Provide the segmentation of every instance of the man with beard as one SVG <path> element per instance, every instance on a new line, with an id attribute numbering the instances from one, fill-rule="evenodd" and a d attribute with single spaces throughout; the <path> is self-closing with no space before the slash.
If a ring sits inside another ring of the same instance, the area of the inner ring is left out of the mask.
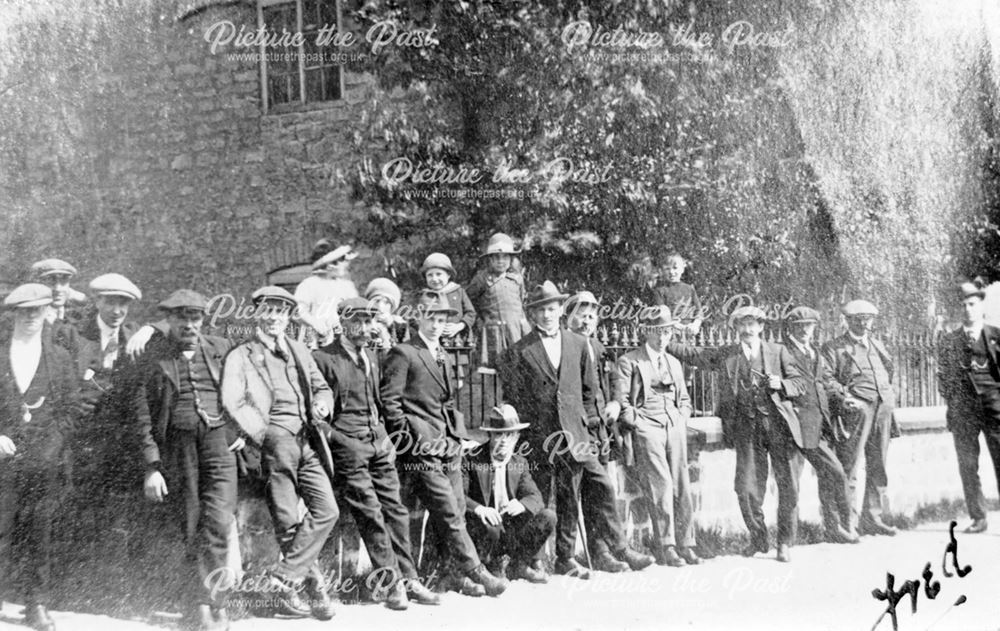
<path id="1" fill-rule="evenodd" d="M 7 581 L 14 579 L 25 600 L 25 624 L 42 631 L 53 631 L 56 625 L 49 614 L 53 518 L 59 507 L 65 443 L 70 439 L 78 389 L 69 355 L 43 334 L 46 313 L 52 302 L 52 291 L 42 284 L 29 283 L 15 288 L 4 300 L 4 307 L 14 313 L 13 333 L 0 349 L 5 368 L 0 373 L 0 529 L 0 575 Z"/>
<path id="2" fill-rule="evenodd" d="M 858 543 L 859 539 L 851 524 L 851 508 L 845 472 L 831 445 L 833 427 L 830 412 L 830 400 L 839 401 L 843 398 L 843 388 L 833 377 L 832 371 L 822 356 L 813 346 L 813 340 L 819 317 L 818 311 L 801 305 L 787 315 L 788 348 L 807 384 L 804 393 L 795 401 L 795 409 L 801 425 L 802 443 L 801 453 L 817 474 L 819 495 L 827 540 L 836 543 Z"/>
<path id="3" fill-rule="evenodd" d="M 957 297 L 962 303 L 962 326 L 942 336 L 939 343 L 938 354 L 939 361 L 938 380 L 940 393 L 947 403 L 947 425 L 953 436 L 966 505 L 972 522 L 965 533 L 981 533 L 987 530 L 987 509 L 978 470 L 980 454 L 980 433 L 984 436 L 994 467 L 996 478 L 1000 481 L 1000 367 L 997 356 L 1000 339 L 1000 329 L 984 323 L 983 301 L 985 293 L 977 278 L 977 282 L 962 283 Z"/>
<path id="4" fill-rule="evenodd" d="M 222 401 L 226 410 L 254 444 L 260 447 L 266 498 L 282 557 L 268 573 L 267 591 L 275 596 L 274 613 L 294 617 L 312 616 L 327 621 L 335 615 L 324 577 L 317 560 L 339 517 L 339 510 L 331 486 L 332 464 L 326 438 L 317 425 L 327 419 L 333 406 L 332 394 L 306 345 L 287 338 L 285 334 L 296 300 L 289 292 L 277 286 L 265 286 L 252 293 L 257 326 L 253 337 L 235 347 L 226 359 L 222 385 Z M 300 499 L 305 505 L 305 515 L 300 517 Z M 304 586 L 309 602 L 300 597 Z"/>
<path id="5" fill-rule="evenodd" d="M 438 539 L 443 558 L 449 559 L 456 574 L 453 578 L 460 592 L 470 595 L 500 596 L 509 585 L 508 580 L 494 576 L 483 566 L 466 528 L 465 515 L 466 508 L 461 467 L 462 442 L 466 440 L 464 425 L 454 407 L 454 387 L 450 382 L 445 354 L 440 345 L 440 338 L 449 318 L 456 313 L 437 292 L 423 291 L 415 307 L 417 328 L 409 343 L 396 345 L 388 353 L 383 370 L 380 391 L 387 428 L 394 441 L 404 474 L 402 498 L 412 508 L 417 497 L 429 513 L 431 525 Z"/>
<path id="6" fill-rule="evenodd" d="M 617 395 L 623 409 L 621 423 L 632 432 L 635 457 L 634 471 L 650 511 L 656 545 L 653 552 L 658 564 L 676 567 L 699 564 L 701 560 L 694 551 L 695 542 L 694 513 L 687 459 L 687 422 L 691 415 L 691 403 L 680 362 L 665 350 L 678 323 L 673 320 L 668 306 L 659 305 L 651 316 L 641 321 L 644 343 L 642 347 L 625 353 L 617 362 L 618 386 Z"/>
<path id="7" fill-rule="evenodd" d="M 210 588 L 213 576 L 227 568 L 228 537 L 235 514 L 237 499 L 237 465 L 235 451 L 244 446 L 235 427 L 223 412 L 219 392 L 220 378 L 223 360 L 231 345 L 226 339 L 201 334 L 207 301 L 201 294 L 182 288 L 158 305 L 166 314 L 167 334 L 151 341 L 139 363 L 139 384 L 136 390 L 134 404 L 146 473 L 143 487 L 146 498 L 154 502 L 167 502 L 174 519 L 180 524 L 186 546 L 184 591 L 181 596 L 185 606 L 193 606 L 188 615 L 192 627 L 204 630 L 222 630 L 230 628 L 225 607 L 226 595 Z"/>
<path id="8" fill-rule="evenodd" d="M 893 536 L 897 530 L 882 521 L 882 499 L 887 483 L 886 460 L 892 429 L 892 417 L 896 396 L 892 383 L 893 363 L 889 354 L 881 342 L 871 337 L 872 324 L 879 311 L 872 303 L 864 300 L 854 300 L 843 306 L 843 313 L 847 322 L 847 331 L 823 345 L 822 354 L 832 369 L 836 381 L 843 386 L 845 394 L 837 412 L 840 422 L 835 429 L 837 454 L 849 479 L 849 497 L 853 510 L 859 466 L 863 457 L 866 469 L 864 495 L 860 517 L 852 513 L 852 524 L 861 534 Z"/>
<path id="9" fill-rule="evenodd" d="M 332 414 L 328 435 L 335 471 L 334 485 L 341 500 L 349 506 L 375 570 L 372 576 L 382 581 L 385 577 L 379 570 L 389 570 L 391 582 L 379 585 L 380 591 L 387 589 L 386 606 L 395 610 L 407 609 L 409 598 L 421 604 L 436 605 L 441 599 L 419 582 L 411 551 L 409 535 L 409 514 L 400 497 L 400 481 L 395 467 L 396 455 L 386 433 L 379 389 L 381 371 L 377 355 L 365 345 L 371 338 L 378 309 L 364 298 L 350 298 L 341 303 L 338 310 L 343 331 L 336 341 L 314 352 L 317 367 L 331 388 L 333 399 Z"/>
<path id="10" fill-rule="evenodd" d="M 752 541 L 742 554 L 752 557 L 756 552 L 767 553 L 770 548 L 770 539 L 762 509 L 770 462 L 778 488 L 777 543 L 777 561 L 790 562 L 790 548 L 795 542 L 797 523 L 798 448 L 802 446 L 801 427 L 791 401 L 803 393 L 807 384 L 788 350 L 780 344 L 764 341 L 761 337 L 766 316 L 760 308 L 744 305 L 731 314 L 731 322 L 738 332 L 740 343 L 716 349 L 698 348 L 689 345 L 672 343 L 667 346 L 667 353 L 704 368 L 717 371 L 721 379 L 719 390 L 720 398 L 718 413 L 722 420 L 725 439 L 736 449 L 735 493 Z"/>
<path id="11" fill-rule="evenodd" d="M 604 538 L 613 558 L 625 563 L 633 570 L 641 570 L 652 563 L 653 559 L 628 548 L 616 503 L 614 488 L 606 470 L 600 464 L 588 429 L 601 422 L 596 403 L 597 373 L 585 337 L 559 327 L 563 303 L 567 297 L 549 280 L 529 292 L 526 308 L 535 328 L 505 352 L 498 366 L 504 391 L 512 405 L 533 422 L 525 435 L 536 471 L 535 477 L 542 489 L 547 489 L 554 481 L 557 513 L 556 572 L 588 580 L 591 574 L 574 559 L 581 496 L 601 514 L 598 526 L 589 536 Z"/>

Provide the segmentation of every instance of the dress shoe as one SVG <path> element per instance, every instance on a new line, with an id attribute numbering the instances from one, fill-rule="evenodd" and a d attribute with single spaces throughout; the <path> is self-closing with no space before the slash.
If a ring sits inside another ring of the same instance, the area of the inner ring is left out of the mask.
<path id="1" fill-rule="evenodd" d="M 405 587 L 408 598 L 413 602 L 425 605 L 440 605 L 440 597 L 414 578 L 412 579 L 406 579 L 406 583 Z"/>
<path id="2" fill-rule="evenodd" d="M 590 571 L 581 565 L 573 558 L 560 558 L 556 560 L 554 571 L 557 574 L 571 576 L 584 580 L 590 580 Z"/>
<path id="3" fill-rule="evenodd" d="M 316 619 L 324 621 L 332 619 L 335 615 L 335 611 L 332 600 L 329 595 L 327 586 L 318 567 L 316 567 L 305 580 L 304 584 L 311 615 Z"/>
<path id="4" fill-rule="evenodd" d="M 859 543 L 860 540 L 856 532 L 852 532 L 845 529 L 838 524 L 826 529 L 826 539 L 828 542 L 844 544 L 854 544 Z"/>
<path id="5" fill-rule="evenodd" d="M 973 534 L 985 532 L 987 530 L 988 526 L 987 520 L 984 518 L 982 519 L 976 519 L 963 531 L 966 533 Z"/>
<path id="6" fill-rule="evenodd" d="M 677 554 L 689 565 L 697 565 L 702 563 L 702 559 L 696 554 L 692 548 L 688 547 L 681 547 L 677 549 Z"/>
<path id="7" fill-rule="evenodd" d="M 786 563 L 790 562 L 790 546 L 786 544 L 778 544 L 777 551 L 776 560 L 780 562 Z"/>
<path id="8" fill-rule="evenodd" d="M 31 605 L 25 608 L 24 617 L 25 624 L 39 631 L 55 631 L 55 624 L 44 605 Z"/>
<path id="9" fill-rule="evenodd" d="M 310 605 L 302 598 L 301 592 L 302 588 L 301 584 L 285 580 L 273 574 L 269 574 L 265 589 L 266 593 L 271 595 L 269 613 L 273 615 L 281 615 L 289 617 L 302 618 L 309 617 L 312 613 Z"/>
<path id="10" fill-rule="evenodd" d="M 873 518 L 868 518 L 870 519 L 861 520 L 859 524 L 859 531 L 863 534 L 889 536 L 894 536 L 898 531 L 894 528 L 884 523 L 881 519 Z"/>
<path id="11" fill-rule="evenodd" d="M 503 578 L 499 578 L 489 573 L 483 565 L 480 565 L 468 573 L 469 578 L 480 585 L 485 589 L 486 595 L 493 597 L 498 596 L 504 592 L 509 585 L 509 581 Z"/>
<path id="12" fill-rule="evenodd" d="M 594 570 L 612 573 L 624 572 L 629 570 L 629 566 L 626 562 L 617 560 L 607 552 L 596 554 L 592 560 Z"/>
<path id="13" fill-rule="evenodd" d="M 455 576 L 451 585 L 453 590 L 463 595 L 473 597 L 481 597 L 486 595 L 486 591 L 484 586 L 479 584 L 468 576 Z"/>
<path id="14" fill-rule="evenodd" d="M 548 578 L 545 569 L 533 567 L 529 564 L 523 561 L 514 562 L 511 575 L 512 579 L 522 579 L 534 584 L 544 584 L 548 582 Z"/>
<path id="15" fill-rule="evenodd" d="M 685 561 L 678 554 L 675 546 L 665 546 L 661 548 L 656 556 L 656 563 L 661 566 L 680 567 L 686 565 Z"/>
<path id="16" fill-rule="evenodd" d="M 614 553 L 615 558 L 628 564 L 631 570 L 635 571 L 639 571 L 653 564 L 655 560 L 651 555 L 643 554 L 629 548 L 625 548 Z"/>
<path id="17" fill-rule="evenodd" d="M 385 606 L 392 610 L 399 611 L 406 610 L 409 605 L 409 600 L 407 596 L 407 589 L 402 580 L 398 580 L 390 589 L 385 600 Z"/>

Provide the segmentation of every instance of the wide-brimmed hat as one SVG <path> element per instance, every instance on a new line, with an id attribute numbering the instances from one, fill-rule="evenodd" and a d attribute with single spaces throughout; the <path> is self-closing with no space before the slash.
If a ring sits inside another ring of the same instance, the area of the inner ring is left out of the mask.
<path id="1" fill-rule="evenodd" d="M 350 245 L 342 245 L 332 250 L 315 261 L 312 265 L 312 270 L 318 270 L 330 264 L 335 263 L 343 259 L 349 261 L 356 259 L 358 255 Z"/>
<path id="2" fill-rule="evenodd" d="M 450 259 L 446 254 L 435 252 L 426 257 L 419 271 L 423 276 L 429 269 L 441 269 L 447 272 L 452 279 L 456 275 Z"/>
<path id="3" fill-rule="evenodd" d="M 30 308 L 52 304 L 52 291 L 48 286 L 38 283 L 27 283 L 17 287 L 9 294 L 5 298 L 3 302 L 4 307 L 11 308 Z"/>
<path id="4" fill-rule="evenodd" d="M 365 290 L 364 297 L 370 300 L 379 296 L 385 297 L 390 303 L 393 311 L 399 308 L 402 298 L 402 293 L 398 285 L 388 278 L 381 277 L 371 280 Z"/>
<path id="5" fill-rule="evenodd" d="M 450 306 L 444 295 L 440 292 L 429 290 L 424 290 L 419 293 L 415 306 L 416 317 L 424 317 L 433 314 L 442 313 L 451 316 L 458 315 L 458 310 Z"/>
<path id="6" fill-rule="evenodd" d="M 665 328 L 673 328 L 679 325 L 679 321 L 673 318 L 669 307 L 665 305 L 658 305 L 647 309 L 639 323 L 644 329 Z"/>
<path id="7" fill-rule="evenodd" d="M 43 278 L 54 275 L 66 275 L 71 277 L 77 274 L 76 268 L 70 264 L 60 259 L 50 258 L 36 262 L 31 265 L 31 272 L 37 278 Z"/>
<path id="8" fill-rule="evenodd" d="M 530 423 L 524 423 L 520 422 L 519 416 L 514 407 L 508 404 L 504 404 L 492 408 L 484 423 L 480 428 L 483 432 L 496 433 L 519 431 L 529 427 Z"/>
<path id="9" fill-rule="evenodd" d="M 564 304 L 564 312 L 568 315 L 572 314 L 579 307 L 587 305 L 600 306 L 600 303 L 591 291 L 581 291 L 569 297 Z"/>
<path id="10" fill-rule="evenodd" d="M 852 300 L 844 305 L 842 309 L 843 315 L 847 317 L 864 315 L 877 316 L 879 313 L 878 309 L 871 303 L 865 300 Z"/>
<path id="11" fill-rule="evenodd" d="M 528 294 L 526 298 L 524 307 L 528 309 L 555 301 L 564 302 L 569 296 L 560 292 L 554 283 L 548 280 L 540 284 L 535 286 Z"/>
<path id="12" fill-rule="evenodd" d="M 515 255 L 520 254 L 520 250 L 516 249 L 512 238 L 506 234 L 497 232 L 491 236 L 487 244 L 485 252 L 479 256 L 483 257 L 495 254 L 502 254 Z"/>
<path id="13" fill-rule="evenodd" d="M 786 323 L 800 323 L 819 322 L 820 318 L 820 313 L 816 310 L 806 306 L 800 306 L 791 310 L 786 317 Z"/>
<path id="14" fill-rule="evenodd" d="M 89 288 L 96 296 L 120 296 L 128 298 L 132 300 L 140 300 L 142 296 L 140 289 L 128 279 L 122 275 L 115 273 L 109 273 L 98 276 L 89 283 Z"/>

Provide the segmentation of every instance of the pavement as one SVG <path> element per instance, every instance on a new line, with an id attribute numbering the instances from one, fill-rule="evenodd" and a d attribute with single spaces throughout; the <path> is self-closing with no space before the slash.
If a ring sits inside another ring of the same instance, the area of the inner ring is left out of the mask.
<path id="1" fill-rule="evenodd" d="M 341 604 L 332 622 L 252 618 L 233 622 L 232 631 L 306 631 L 335 628 L 346 629 L 468 630 L 549 629 L 689 629 L 846 630 L 893 629 L 889 615 L 881 617 L 888 603 L 874 599 L 872 591 L 886 588 L 887 573 L 893 573 L 897 592 L 906 580 L 920 581 L 914 614 L 908 593 L 897 604 L 898 629 L 908 631 L 1000 631 L 1000 512 L 990 514 L 991 528 L 986 533 L 971 535 L 960 532 L 969 521 L 962 517 L 955 531 L 958 564 L 972 570 L 959 578 L 946 551 L 950 541 L 947 523 L 926 524 L 893 537 L 863 537 L 858 545 L 823 544 L 794 547 L 790 564 L 778 563 L 772 554 L 749 558 L 729 556 L 706 560 L 702 565 L 682 568 L 651 567 L 639 573 L 609 574 L 597 572 L 589 582 L 558 576 L 542 587 L 516 580 L 500 598 L 472 598 L 448 592 L 438 608 L 412 604 L 407 612 L 394 612 L 373 604 Z M 177 624 L 125 620 L 66 612 L 52 613 L 60 631 L 108 631 L 177 628 Z M 6 603 L 0 619 L 0 630 L 26 628 L 10 622 L 19 619 L 20 607 Z M 927 598 L 922 575 L 928 562 L 939 589 L 934 599 Z M 944 559 L 952 576 L 947 578 L 941 570 Z"/>

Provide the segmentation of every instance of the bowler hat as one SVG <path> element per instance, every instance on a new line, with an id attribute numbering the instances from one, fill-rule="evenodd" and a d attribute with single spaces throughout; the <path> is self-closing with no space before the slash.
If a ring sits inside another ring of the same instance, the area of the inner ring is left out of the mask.
<path id="1" fill-rule="evenodd" d="M 842 309 L 843 315 L 847 317 L 864 315 L 877 316 L 879 312 L 877 308 L 871 303 L 865 300 L 852 300 L 844 305 Z"/>
<path id="2" fill-rule="evenodd" d="M 89 283 L 90 290 L 99 296 L 120 296 L 135 300 L 140 300 L 142 296 L 140 289 L 128 279 L 122 275 L 115 273 L 109 273 L 98 276 Z"/>
<path id="3" fill-rule="evenodd" d="M 393 311 L 399 308 L 401 302 L 402 296 L 400 288 L 391 279 L 381 277 L 371 280 L 365 290 L 364 297 L 370 300 L 378 296 L 382 296 L 389 300 Z"/>
<path id="4" fill-rule="evenodd" d="M 568 296 L 560 292 L 554 283 L 546 279 L 542 284 L 536 286 L 528 293 L 524 306 L 529 309 L 538 306 L 555 301 L 562 302 L 566 300 Z"/>
<path id="5" fill-rule="evenodd" d="M 359 297 L 355 297 L 344 300 L 340 302 L 337 308 L 338 314 L 341 319 L 351 319 L 355 317 L 362 316 L 372 317 L 378 314 L 378 309 L 367 299 Z"/>
<path id="6" fill-rule="evenodd" d="M 207 299 L 201 294 L 195 291 L 188 289 L 181 289 L 174 292 L 164 300 L 158 304 L 158 308 L 169 311 L 184 309 L 192 309 L 204 311 L 207 307 L 208 303 Z"/>
<path id="7" fill-rule="evenodd" d="M 3 302 L 4 306 L 10 308 L 27 308 L 52 304 L 52 294 L 51 290 L 48 286 L 37 283 L 27 283 L 17 287 L 9 294 L 5 298 Z"/>
<path id="8" fill-rule="evenodd" d="M 452 308 L 443 295 L 439 292 L 428 290 L 423 290 L 418 297 L 416 305 L 417 317 L 425 317 L 434 314 L 441 313 L 452 316 L 458 314 L 457 309 Z"/>
<path id="9" fill-rule="evenodd" d="M 31 267 L 31 272 L 38 278 L 44 278 L 53 275 L 62 275 L 75 276 L 78 272 L 72 265 L 62 260 L 54 258 L 49 258 L 33 263 Z"/>
<path id="10" fill-rule="evenodd" d="M 291 293 L 280 287 L 272 285 L 262 287 L 254 291 L 251 295 L 251 299 L 254 304 L 258 305 L 266 301 L 274 301 L 283 302 L 293 307 L 297 306 L 297 301 Z"/>
<path id="11" fill-rule="evenodd" d="M 312 267 L 313 270 L 321 269 L 329 264 L 335 263 L 343 259 L 349 261 L 355 259 L 358 255 L 350 245 L 342 245 L 332 250 L 313 262 Z"/>
<path id="12" fill-rule="evenodd" d="M 508 404 L 503 404 L 497 407 L 493 407 L 480 429 L 486 432 L 495 433 L 519 431 L 529 427 L 530 423 L 524 423 L 520 422 L 519 416 L 514 407 Z"/>
<path id="13" fill-rule="evenodd" d="M 521 252 L 515 248 L 513 238 L 503 233 L 499 232 L 492 235 L 489 240 L 485 251 L 480 257 L 488 256 L 494 254 L 502 254 L 515 255 Z"/>
<path id="14" fill-rule="evenodd" d="M 818 311 L 809 307 L 804 306 L 800 306 L 791 310 L 786 317 L 786 322 L 791 323 L 797 323 L 818 322 L 820 319 L 820 315 Z"/>
<path id="15" fill-rule="evenodd" d="M 447 272 L 450 277 L 455 277 L 455 272 L 449 257 L 442 253 L 436 252 L 426 256 L 419 273 L 424 274 L 431 269 L 441 269 Z"/>
<path id="16" fill-rule="evenodd" d="M 677 320 L 673 319 L 670 308 L 665 305 L 658 305 L 647 310 L 640 321 L 640 325 L 647 329 L 676 327 L 679 323 Z"/>
<path id="17" fill-rule="evenodd" d="M 738 308 L 733 311 L 730 317 L 730 323 L 736 323 L 744 319 L 751 318 L 761 321 L 765 321 L 768 319 L 764 311 L 758 307 L 750 305 L 751 306 L 743 306 Z"/>

